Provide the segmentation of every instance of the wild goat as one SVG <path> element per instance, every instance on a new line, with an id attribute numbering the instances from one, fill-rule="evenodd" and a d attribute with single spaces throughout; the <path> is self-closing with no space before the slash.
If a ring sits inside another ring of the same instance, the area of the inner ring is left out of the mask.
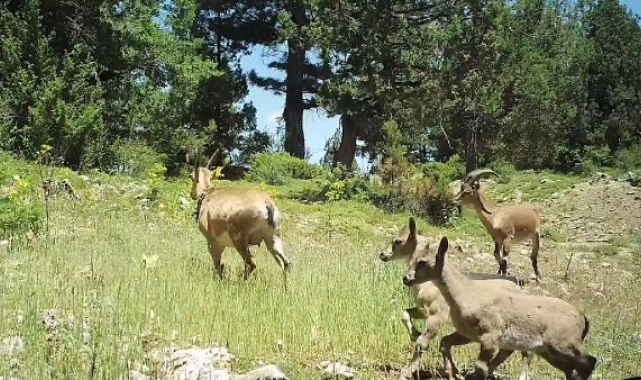
<path id="1" fill-rule="evenodd" d="M 479 178 L 485 174 L 499 175 L 490 169 L 478 169 L 467 174 L 463 180 L 459 191 L 453 199 L 457 204 L 473 207 L 487 231 L 491 236 L 495 244 L 494 255 L 499 267 L 498 274 L 507 274 L 507 258 L 510 253 L 512 243 L 518 243 L 525 240 L 531 240 L 532 248 L 530 257 L 537 283 L 541 281 L 538 265 L 538 257 L 540 238 L 541 219 L 537 210 L 531 204 L 523 204 L 491 207 L 481 192 Z"/>
<path id="2" fill-rule="evenodd" d="M 404 370 L 402 375 L 408 378 L 420 368 L 420 358 L 422 353 L 437 334 L 441 326 L 450 322 L 449 307 L 436 285 L 430 282 L 426 282 L 412 287 L 417 306 L 403 310 L 401 318 L 408 332 L 411 341 L 418 341 L 411 362 Z M 428 238 L 417 233 L 415 219 L 410 217 L 408 225 L 403 227 L 393 239 L 391 246 L 378 257 L 384 262 L 389 262 L 397 260 L 405 260 L 409 263 L 416 252 L 432 249 Z M 504 289 L 508 291 L 525 292 L 519 285 L 519 280 L 515 277 L 481 273 L 466 273 L 467 278 L 476 281 L 483 281 Z M 524 352 L 522 364 L 522 370 L 519 380 L 527 380 L 529 364 L 532 356 Z M 425 332 L 421 334 L 412 323 L 411 318 L 426 320 Z"/>
<path id="3" fill-rule="evenodd" d="M 279 230 L 280 213 L 271 197 L 266 192 L 255 189 L 211 189 L 211 182 L 212 173 L 209 169 L 219 151 L 218 149 L 211 157 L 206 167 L 201 167 L 196 159 L 192 175 L 191 199 L 199 200 L 195 216 L 198 222 L 200 231 L 207 240 L 209 251 L 215 268 L 222 279 L 224 266 L 221 262 L 221 256 L 225 247 L 234 247 L 240 254 L 245 264 L 244 278 L 247 279 L 256 266 L 252 259 L 249 246 L 258 245 L 264 241 L 267 248 L 283 271 L 285 278 L 291 263 L 284 253 Z"/>
<path id="4" fill-rule="evenodd" d="M 567 380 L 584 380 L 589 378 L 596 365 L 597 359 L 583 352 L 581 346 L 590 326 L 586 315 L 567 302 L 557 298 L 514 292 L 492 284 L 471 281 L 449 263 L 445 256 L 449 245 L 447 237 L 442 237 L 436 256 L 427 250 L 421 250 L 414 255 L 403 279 L 405 286 L 414 286 L 431 281 L 437 286 L 450 308 L 450 316 L 456 332 L 441 338 L 440 347 L 448 379 L 452 380 L 459 374 L 451 356 L 451 347 L 475 342 L 480 343 L 480 352 L 475 367 L 475 378 L 487 379 L 488 375 L 509 357 L 516 350 L 533 352 L 564 373 Z"/>

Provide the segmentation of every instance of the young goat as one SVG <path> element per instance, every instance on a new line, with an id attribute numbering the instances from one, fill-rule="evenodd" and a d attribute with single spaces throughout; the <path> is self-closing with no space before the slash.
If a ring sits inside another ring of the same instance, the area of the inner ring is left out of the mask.
<path id="1" fill-rule="evenodd" d="M 431 281 L 438 287 L 450 309 L 450 316 L 456 332 L 442 338 L 440 342 L 440 349 L 443 356 L 445 370 L 449 380 L 453 380 L 459 374 L 451 356 L 451 347 L 475 342 L 480 343 L 480 352 L 475 367 L 476 378 L 484 379 L 516 350 L 533 352 L 564 373 L 567 380 L 587 380 L 595 368 L 597 359 L 583 352 L 581 346 L 589 328 L 587 317 L 575 307 L 561 299 L 507 291 L 501 287 L 485 284 L 481 287 L 479 282 L 471 281 L 450 265 L 446 259 L 446 253 L 448 249 L 448 238 L 442 237 L 436 256 L 426 250 L 419 251 L 412 259 L 410 266 L 403 278 L 403 283 L 407 286 L 414 286 Z"/>
<path id="2" fill-rule="evenodd" d="M 198 222 L 200 231 L 207 240 L 209 251 L 215 268 L 222 279 L 224 266 L 221 262 L 221 256 L 225 247 L 234 247 L 240 254 L 245 264 L 244 278 L 247 279 L 250 274 L 256 267 L 252 259 L 249 246 L 258 245 L 264 241 L 267 248 L 283 271 L 285 278 L 291 263 L 284 254 L 279 229 L 279 212 L 274 202 L 266 192 L 254 189 L 210 189 L 212 172 L 208 169 L 219 151 L 217 150 L 211 157 L 206 167 L 199 167 L 199 160 L 196 160 L 192 176 L 191 198 L 199 200 L 195 216 Z"/>
<path id="3" fill-rule="evenodd" d="M 401 318 L 408 332 L 411 341 L 418 341 L 412 360 L 403 372 L 403 376 L 408 377 L 420 368 L 420 358 L 422 353 L 437 334 L 441 326 L 450 322 L 449 307 L 439 290 L 432 282 L 425 282 L 412 287 L 417 306 L 403 310 Z M 408 266 L 415 253 L 424 250 L 429 250 L 431 246 L 428 238 L 417 233 L 415 219 L 410 217 L 408 225 L 403 227 L 393 239 L 391 246 L 378 257 L 384 262 L 389 262 L 397 260 L 407 260 Z M 519 281 L 516 277 L 479 273 L 465 273 L 466 277 L 475 281 L 485 281 L 508 291 L 519 292 L 525 291 L 518 285 Z M 527 380 L 529 364 L 532 356 L 524 352 L 522 363 L 522 369 L 519 380 Z M 421 334 L 412 323 L 412 319 L 426 319 L 426 327 L 425 332 Z"/>
<path id="4" fill-rule="evenodd" d="M 538 212 L 533 206 L 526 204 L 490 207 L 480 190 L 479 178 L 485 174 L 499 175 L 489 169 L 478 169 L 467 174 L 462 182 L 460 190 L 453 199 L 459 205 L 469 206 L 473 208 L 495 243 L 494 255 L 499 267 L 498 274 L 507 274 L 507 258 L 510 252 L 511 244 L 530 239 L 532 244 L 531 262 L 537 282 L 540 282 L 541 278 L 538 267 L 538 257 L 540 237 L 541 220 Z"/>

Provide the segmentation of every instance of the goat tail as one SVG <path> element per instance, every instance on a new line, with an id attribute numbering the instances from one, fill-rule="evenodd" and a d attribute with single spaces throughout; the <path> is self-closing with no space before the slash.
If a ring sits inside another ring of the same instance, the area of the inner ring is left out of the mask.
<path id="1" fill-rule="evenodd" d="M 267 211 L 267 221 L 270 227 L 276 229 L 278 226 L 279 219 L 280 217 L 279 213 L 274 204 L 270 203 L 267 203 L 266 207 Z"/>
<path id="2" fill-rule="evenodd" d="M 589 331 L 589 328 L 590 324 L 588 319 L 586 315 L 585 314 L 583 315 L 584 319 L 584 328 L 582 334 L 582 339 L 586 339 L 585 338 Z"/>

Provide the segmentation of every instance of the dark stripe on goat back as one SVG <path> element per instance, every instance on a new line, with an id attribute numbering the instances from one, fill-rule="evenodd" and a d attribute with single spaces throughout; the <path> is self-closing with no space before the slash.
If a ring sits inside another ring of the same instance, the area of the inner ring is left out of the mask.
<path id="1" fill-rule="evenodd" d="M 588 319 L 586 315 L 585 314 L 583 315 L 585 324 L 584 329 L 582 333 L 582 339 L 586 339 L 585 338 L 589 331 L 589 328 L 590 324 Z"/>
<path id="2" fill-rule="evenodd" d="M 276 228 L 276 222 L 274 218 L 275 214 L 274 206 L 270 204 L 268 204 L 266 205 L 268 216 L 267 221 L 269 225 L 273 228 Z"/>
<path id="3" fill-rule="evenodd" d="M 498 274 L 483 273 L 475 272 L 464 272 L 464 274 L 468 279 L 473 280 L 487 280 L 500 279 L 512 282 L 520 286 L 524 285 L 525 281 L 518 278 L 514 276 L 506 276 Z"/>

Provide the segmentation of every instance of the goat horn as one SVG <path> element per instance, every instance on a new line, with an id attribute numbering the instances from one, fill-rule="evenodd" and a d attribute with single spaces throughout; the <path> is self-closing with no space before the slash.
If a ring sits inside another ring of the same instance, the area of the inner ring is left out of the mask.
<path id="1" fill-rule="evenodd" d="M 218 156 L 220 153 L 220 148 L 217 148 L 214 152 L 210 158 L 208 163 L 206 167 L 209 168 L 210 168 L 212 163 L 214 162 L 214 158 Z"/>
<path id="2" fill-rule="evenodd" d="M 478 180 L 482 175 L 487 174 L 492 174 L 498 177 L 499 176 L 497 173 L 490 169 L 477 169 L 468 173 L 465 177 L 463 181 L 465 183 L 470 183 Z"/>

